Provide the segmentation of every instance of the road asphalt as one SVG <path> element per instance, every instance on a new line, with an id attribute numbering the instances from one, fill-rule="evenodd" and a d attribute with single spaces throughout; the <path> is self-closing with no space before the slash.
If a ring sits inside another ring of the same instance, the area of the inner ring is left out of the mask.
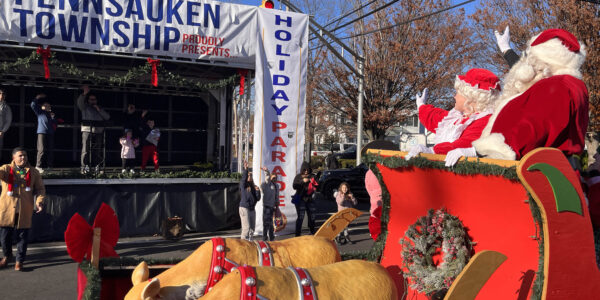
<path id="1" fill-rule="evenodd" d="M 7 268 L 0 270 L 0 299 L 4 300 L 55 299 L 77 299 L 77 264 L 68 256 L 64 242 L 29 244 L 24 270 L 20 272 L 13 270 L 14 263 Z M 171 258 L 176 257 L 185 258 L 205 241 L 215 236 L 228 237 L 239 237 L 239 228 L 225 231 L 205 233 L 186 233 L 182 239 L 175 241 L 166 240 L 159 236 L 145 237 L 121 238 L 116 247 L 117 253 L 121 256 L 157 258 Z M 373 242 L 368 232 L 369 203 L 359 203 L 357 208 L 364 213 L 350 225 L 350 232 L 353 243 L 338 246 L 342 253 L 371 249 Z M 318 204 L 317 225 L 321 224 L 333 213 L 337 210 L 335 203 L 320 200 Z M 291 238 L 293 234 L 277 236 L 276 240 Z M 309 234 L 305 224 L 303 234 Z"/>

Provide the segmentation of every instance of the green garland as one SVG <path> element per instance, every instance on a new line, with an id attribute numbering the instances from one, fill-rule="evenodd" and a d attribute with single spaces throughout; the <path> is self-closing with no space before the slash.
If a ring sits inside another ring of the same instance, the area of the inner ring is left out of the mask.
<path id="1" fill-rule="evenodd" d="M 82 299 L 87 300 L 93 300 L 100 299 L 101 287 L 101 280 L 100 271 L 94 267 L 92 265 L 89 261 L 84 261 L 78 265 L 79 267 L 86 277 L 86 284 L 84 292 Z"/>
<path id="2" fill-rule="evenodd" d="M 24 68 L 26 69 L 30 68 L 31 63 L 39 61 L 40 57 L 41 56 L 35 52 L 37 51 L 33 51 L 28 57 L 22 58 L 17 58 L 15 62 L 10 62 L 12 63 L 6 62 L 0 63 L 0 73 L 4 73 L 10 70 L 20 70 Z"/>
<path id="3" fill-rule="evenodd" d="M 149 178 L 200 178 L 223 179 L 233 179 L 237 180 L 241 179 L 241 173 L 232 173 L 224 171 L 219 172 L 207 171 L 184 170 L 184 171 L 161 173 L 152 172 L 131 174 L 127 173 L 123 174 L 119 173 L 117 174 L 109 174 L 105 173 L 96 175 L 90 174 L 82 174 L 78 172 L 60 173 L 45 173 L 41 175 L 45 179 L 126 179 Z"/>
<path id="4" fill-rule="evenodd" d="M 48 61 L 50 66 L 70 76 L 96 83 L 101 83 L 113 86 L 123 86 L 130 82 L 137 81 L 151 74 L 152 68 L 150 64 L 144 63 L 132 68 L 122 75 L 105 76 L 99 75 L 94 72 L 85 72 L 81 70 L 73 64 L 62 62 L 57 59 L 53 51 Z M 214 82 L 203 82 L 195 80 L 191 80 L 186 77 L 175 74 L 167 70 L 163 66 L 159 65 L 157 69 L 159 81 L 163 81 L 179 87 L 185 87 L 202 90 L 217 89 L 235 84 L 239 78 L 239 74 L 235 74 L 227 78 Z M 14 62 L 9 63 L 5 62 L 0 64 L 0 73 L 5 73 L 11 70 L 18 70 L 29 69 L 32 63 L 36 63 L 41 60 L 41 56 L 34 49 L 29 56 L 24 58 L 19 58 Z"/>
<path id="5" fill-rule="evenodd" d="M 91 265 L 90 261 L 84 261 L 78 265 L 79 267 L 85 275 L 87 280 L 86 285 L 82 299 L 85 300 L 93 300 L 100 299 L 102 281 L 100 271 Z M 144 261 L 149 265 L 160 265 L 177 264 L 184 259 L 178 258 L 152 259 L 125 257 L 119 257 L 117 258 L 101 258 L 99 264 L 101 270 L 106 266 L 137 266 L 140 262 Z"/>
<path id="6" fill-rule="evenodd" d="M 469 261 L 472 250 L 472 244 L 461 221 L 455 216 L 451 215 L 444 209 L 435 210 L 430 209 L 427 215 L 419 218 L 415 224 L 409 226 L 400 242 L 402 246 L 402 252 L 403 268 L 407 270 L 404 277 L 410 280 L 410 287 L 429 296 L 435 293 L 447 290 Z M 437 267 L 433 260 L 433 256 L 441 247 L 443 254 L 442 261 Z"/>

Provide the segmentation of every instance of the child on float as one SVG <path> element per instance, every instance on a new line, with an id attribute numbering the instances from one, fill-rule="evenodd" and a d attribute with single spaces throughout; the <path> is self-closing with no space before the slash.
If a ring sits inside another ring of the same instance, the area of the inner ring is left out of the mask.
<path id="1" fill-rule="evenodd" d="M 476 156 L 476 152 L 472 146 L 472 142 L 479 138 L 493 112 L 494 104 L 500 93 L 500 79 L 488 69 L 470 69 L 466 74 L 457 76 L 454 85 L 456 91 L 454 108 L 449 111 L 427 104 L 428 91 L 426 87 L 421 95 L 416 95 L 416 102 L 419 114 L 419 119 L 426 129 L 435 133 L 434 146 L 430 148 L 424 145 L 416 145 L 411 148 L 405 159 L 409 159 L 416 156 L 420 153 L 446 154 L 446 166 L 453 166 L 461 156 Z"/>
<path id="2" fill-rule="evenodd" d="M 132 129 L 127 128 L 124 131 L 124 135 L 120 139 L 120 143 L 122 147 L 121 151 L 122 169 L 122 173 L 130 172 L 131 174 L 135 173 L 134 169 L 135 161 L 135 147 L 139 147 L 139 139 L 133 138 L 133 134 Z"/>
<path id="3" fill-rule="evenodd" d="M 338 212 L 343 210 L 347 208 L 353 208 L 357 203 L 356 199 L 351 192 L 349 184 L 346 182 L 342 182 L 338 188 L 338 189 L 334 194 L 338 208 Z M 335 239 L 341 244 L 345 244 L 348 242 L 352 242 L 349 237 L 348 228 L 346 227 L 343 232 L 343 238 L 341 234 Z"/>
<path id="4" fill-rule="evenodd" d="M 155 172 L 158 173 L 159 171 L 159 164 L 157 147 L 160 137 L 160 132 L 158 128 L 155 128 L 155 123 L 154 119 L 150 117 L 146 119 L 146 123 L 142 129 L 142 153 L 141 172 L 144 172 L 148 159 L 152 157 L 154 165 Z"/>

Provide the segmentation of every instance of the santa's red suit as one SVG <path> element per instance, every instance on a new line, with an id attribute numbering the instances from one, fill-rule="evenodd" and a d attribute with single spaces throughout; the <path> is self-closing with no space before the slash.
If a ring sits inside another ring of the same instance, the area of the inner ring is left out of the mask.
<path id="1" fill-rule="evenodd" d="M 503 90 L 507 90 L 507 84 L 530 86 L 526 90 L 501 100 L 480 138 L 473 143 L 478 154 L 493 158 L 513 160 L 518 159 L 533 149 L 540 147 L 553 147 L 562 150 L 566 155 L 579 154 L 583 151 L 585 144 L 585 135 L 588 124 L 588 92 L 579 71 L 585 57 L 585 50 L 571 33 L 560 29 L 551 29 L 545 31 L 531 40 L 523 58 L 514 66 L 509 75 L 513 74 L 516 81 L 508 81 Z M 534 67 L 545 70 L 535 74 Z M 540 75 L 547 71 L 554 76 Z"/>

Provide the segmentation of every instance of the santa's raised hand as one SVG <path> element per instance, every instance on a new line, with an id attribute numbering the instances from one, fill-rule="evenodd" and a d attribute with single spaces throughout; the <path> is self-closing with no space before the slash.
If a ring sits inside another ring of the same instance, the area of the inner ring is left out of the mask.
<path id="1" fill-rule="evenodd" d="M 509 50 L 511 49 L 510 44 L 510 33 L 509 26 L 506 26 L 506 27 L 503 34 L 500 34 L 496 29 L 494 33 L 497 41 L 498 46 L 501 52 L 504 53 Z"/>

